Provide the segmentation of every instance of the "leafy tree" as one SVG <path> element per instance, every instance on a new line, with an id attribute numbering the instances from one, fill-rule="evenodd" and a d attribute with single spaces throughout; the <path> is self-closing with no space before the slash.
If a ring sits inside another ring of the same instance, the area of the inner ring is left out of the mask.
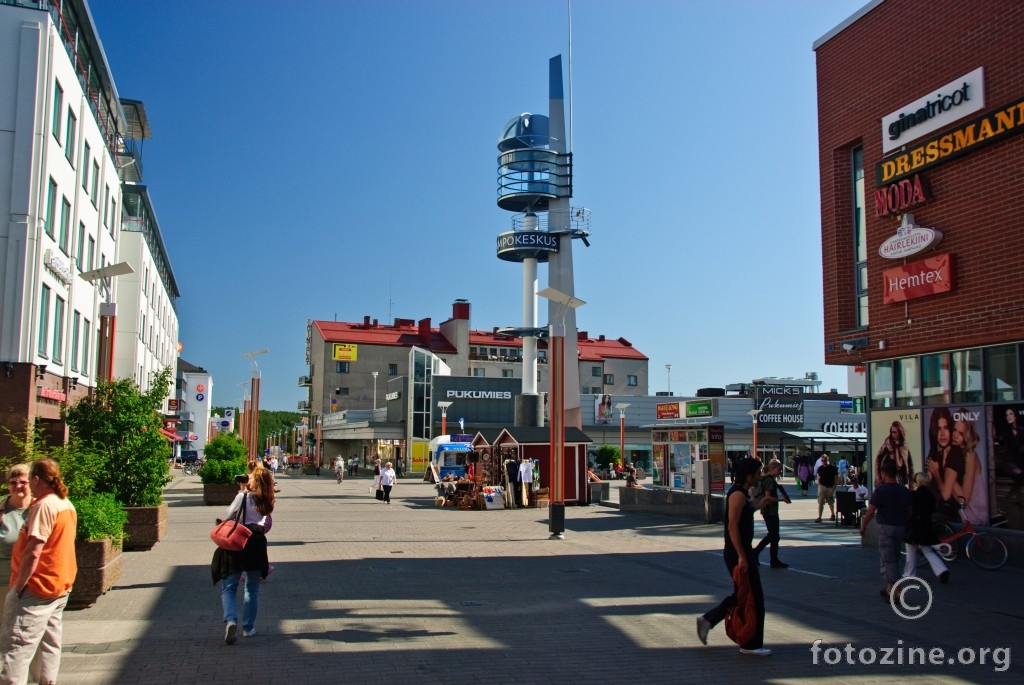
<path id="1" fill-rule="evenodd" d="M 603 469 L 607 469 L 612 465 L 618 464 L 621 456 L 619 448 L 605 444 L 600 447 L 596 450 L 595 457 L 597 464 Z"/>
<path id="2" fill-rule="evenodd" d="M 163 486 L 170 481 L 168 460 L 172 453 L 172 447 L 160 432 L 163 422 L 158 410 L 166 396 L 171 370 L 166 368 L 157 375 L 149 391 L 143 393 L 132 379 L 122 379 L 99 383 L 94 394 L 83 398 L 64 413 L 72 434 L 85 450 L 103 455 L 104 478 L 96 483 L 97 492 L 110 492 L 124 507 L 156 506 L 161 503 Z"/>
<path id="3" fill-rule="evenodd" d="M 232 483 L 235 475 L 247 472 L 246 446 L 238 435 L 233 433 L 221 433 L 208 442 L 204 450 L 206 461 L 200 472 L 201 479 L 204 484 L 213 483 Z"/>
<path id="4" fill-rule="evenodd" d="M 49 456 L 46 441 L 46 432 L 41 424 L 25 421 L 24 433 L 16 433 L 6 426 L 1 427 L 11 445 L 11 452 L 0 455 L 0 479 L 0 495 L 7 493 L 6 473 L 14 465 L 20 463 L 26 463 Z"/>

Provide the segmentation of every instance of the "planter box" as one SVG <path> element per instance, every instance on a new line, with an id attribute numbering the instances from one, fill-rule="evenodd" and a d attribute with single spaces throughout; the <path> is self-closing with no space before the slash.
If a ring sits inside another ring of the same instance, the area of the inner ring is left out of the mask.
<path id="1" fill-rule="evenodd" d="M 238 484 L 234 483 L 222 484 L 211 484 L 203 484 L 203 490 L 204 504 L 209 505 L 219 505 L 226 506 L 231 504 L 239 491 Z"/>
<path id="2" fill-rule="evenodd" d="M 80 609 L 91 605 L 114 585 L 120 577 L 123 566 L 122 547 L 113 545 L 110 538 L 96 541 L 75 541 L 75 547 L 78 571 L 68 603 L 68 609 Z"/>
<path id="3" fill-rule="evenodd" d="M 125 527 L 126 540 L 123 547 L 128 550 L 147 550 L 166 535 L 168 522 L 168 506 L 166 502 L 154 507 L 124 507 L 128 515 L 128 521 Z"/>

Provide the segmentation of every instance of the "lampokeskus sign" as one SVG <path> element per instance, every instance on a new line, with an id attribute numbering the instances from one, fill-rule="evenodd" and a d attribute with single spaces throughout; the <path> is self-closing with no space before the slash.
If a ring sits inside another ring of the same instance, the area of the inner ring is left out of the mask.
<path id="1" fill-rule="evenodd" d="M 941 128 L 964 116 L 981 110 L 984 106 L 984 89 L 983 66 L 908 104 L 882 118 L 883 153 L 887 153 L 909 142 Z"/>
<path id="2" fill-rule="evenodd" d="M 903 216 L 903 221 L 896 234 L 886 240 L 880 245 L 878 253 L 882 257 L 888 259 L 901 259 L 924 251 L 937 244 L 943 237 L 941 231 L 933 228 L 927 228 L 915 225 L 913 214 L 908 213 Z"/>
<path id="3" fill-rule="evenodd" d="M 559 236 L 544 231 L 534 230 L 527 231 L 513 231 L 500 234 L 497 239 L 497 257 L 507 261 L 520 261 L 524 258 L 535 258 L 543 262 L 548 260 L 548 254 L 559 252 Z"/>

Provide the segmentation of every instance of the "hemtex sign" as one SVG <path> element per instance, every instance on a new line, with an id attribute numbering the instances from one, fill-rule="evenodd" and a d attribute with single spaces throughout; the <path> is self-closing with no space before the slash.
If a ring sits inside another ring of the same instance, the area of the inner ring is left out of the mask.
<path id="1" fill-rule="evenodd" d="M 952 276 L 952 255 L 947 253 L 933 256 L 883 271 L 884 293 L 884 305 L 951 291 L 953 287 Z"/>

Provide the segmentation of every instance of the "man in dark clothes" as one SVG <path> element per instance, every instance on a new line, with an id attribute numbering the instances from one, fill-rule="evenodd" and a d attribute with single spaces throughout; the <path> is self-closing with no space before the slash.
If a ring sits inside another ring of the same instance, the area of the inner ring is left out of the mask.
<path id="1" fill-rule="evenodd" d="M 899 563 L 900 547 L 903 543 L 904 531 L 911 514 L 911 496 L 909 490 L 896 482 L 897 467 L 892 461 L 881 465 L 880 472 L 881 483 L 876 487 L 869 501 L 868 509 L 862 520 L 860 532 L 863 537 L 869 521 L 877 515 L 879 532 L 878 543 L 879 547 L 881 572 L 887 586 L 880 592 L 888 601 L 892 593 L 893 586 L 900 578 Z"/>

